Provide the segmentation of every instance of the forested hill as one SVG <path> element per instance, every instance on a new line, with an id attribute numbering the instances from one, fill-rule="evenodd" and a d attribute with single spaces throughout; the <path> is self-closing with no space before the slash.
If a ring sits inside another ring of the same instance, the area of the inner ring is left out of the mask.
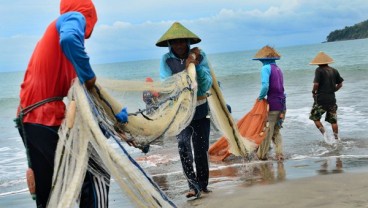
<path id="1" fill-rule="evenodd" d="M 359 39 L 368 38 L 368 20 L 361 22 L 352 26 L 347 26 L 343 29 L 339 30 L 336 30 L 330 33 L 327 37 L 327 42 L 331 42 L 335 41 L 346 40 Z"/>

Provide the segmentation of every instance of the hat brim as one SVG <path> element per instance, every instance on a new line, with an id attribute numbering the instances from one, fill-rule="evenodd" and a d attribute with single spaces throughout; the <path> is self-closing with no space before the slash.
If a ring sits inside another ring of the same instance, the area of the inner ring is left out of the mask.
<path id="1" fill-rule="evenodd" d="M 168 47 L 169 45 L 168 46 L 168 41 L 178 39 L 189 39 L 190 41 L 190 45 L 196 44 L 202 41 L 201 40 L 200 38 L 192 38 L 184 37 L 182 38 L 174 38 L 161 41 L 156 43 L 156 46 L 161 47 Z"/>
<path id="2" fill-rule="evenodd" d="M 172 25 L 156 43 L 156 46 L 161 47 L 168 47 L 168 41 L 176 39 L 189 39 L 190 41 L 190 45 L 198 43 L 202 40 L 196 35 L 188 29 L 178 22 L 176 22 L 172 24 Z"/>
<path id="3" fill-rule="evenodd" d="M 268 57 L 266 58 L 254 58 L 251 60 L 280 60 L 280 57 Z"/>
<path id="4" fill-rule="evenodd" d="M 324 65 L 334 63 L 334 61 L 329 61 L 331 62 L 322 62 L 318 63 L 314 62 L 308 63 L 311 65 Z"/>

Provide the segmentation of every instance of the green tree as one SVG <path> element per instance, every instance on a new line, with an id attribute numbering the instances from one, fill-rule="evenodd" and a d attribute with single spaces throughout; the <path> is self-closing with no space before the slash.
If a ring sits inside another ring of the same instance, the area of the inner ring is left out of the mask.
<path id="1" fill-rule="evenodd" d="M 327 42 L 331 42 L 335 41 L 346 40 L 359 39 L 368 38 L 368 20 L 361 22 L 356 24 L 352 26 L 345 26 L 345 28 L 343 29 L 332 31 L 327 37 Z"/>

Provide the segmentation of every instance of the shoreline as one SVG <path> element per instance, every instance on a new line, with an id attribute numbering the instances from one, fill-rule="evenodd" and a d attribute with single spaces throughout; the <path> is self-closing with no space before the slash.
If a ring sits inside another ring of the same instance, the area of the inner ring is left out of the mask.
<path id="1" fill-rule="evenodd" d="M 179 203 L 176 203 L 177 207 L 196 207 L 200 208 L 205 207 L 211 208 L 222 207 L 240 208 L 245 207 L 270 208 L 278 207 L 293 208 L 325 208 L 368 207 L 368 199 L 366 196 L 366 191 L 368 187 L 368 172 L 363 173 L 343 173 L 327 175 L 319 175 L 303 178 L 287 180 L 272 184 L 262 185 L 260 184 L 248 187 L 225 187 L 213 189 L 211 193 L 202 195 L 200 199 L 192 200 L 186 200 Z M 28 193 L 15 194 L 5 197 L 0 197 L 0 207 L 15 207 L 20 208 L 35 207 L 35 203 L 31 198 Z M 110 207 L 121 207 L 129 204 L 122 202 L 120 194 L 112 193 L 110 196 Z"/>
<path id="2" fill-rule="evenodd" d="M 208 194 L 203 194 L 199 200 L 187 199 L 184 195 L 187 190 L 187 185 L 181 169 L 178 165 L 181 161 L 170 161 L 145 170 L 168 196 L 178 207 L 235 207 L 254 207 L 261 208 L 288 207 L 292 208 L 307 207 L 335 208 L 352 207 L 368 207 L 368 200 L 365 193 L 368 187 L 368 156 L 363 157 L 343 158 L 338 157 L 294 159 L 286 160 L 282 163 L 273 160 L 265 161 L 254 161 L 250 163 L 245 163 L 236 159 L 221 163 L 211 163 L 210 170 L 210 180 L 209 189 L 213 191 Z M 4 196 L 0 196 L 0 207 L 15 207 L 20 208 L 35 207 L 35 203 L 31 198 L 28 191 Z M 116 184 L 112 183 L 109 200 L 109 207 L 135 207 L 132 203 L 126 198 Z M 167 170 L 166 174 L 162 174 L 162 170 Z"/>
<path id="3" fill-rule="evenodd" d="M 239 207 L 272 208 L 278 207 L 289 208 L 323 208 L 368 207 L 368 200 L 365 193 L 368 188 L 368 155 L 330 155 L 287 159 L 283 162 L 278 162 L 274 160 L 262 161 L 252 161 L 248 162 L 236 157 L 220 163 L 210 163 L 210 180 L 209 189 L 213 191 L 209 194 L 202 194 L 201 198 L 196 200 L 186 199 L 184 195 L 187 190 L 187 185 L 180 166 L 180 162 L 177 156 L 176 147 L 165 148 L 167 154 L 162 154 L 162 147 L 151 150 L 147 157 L 152 156 L 148 161 L 154 162 L 156 166 L 143 168 L 179 208 L 196 207 L 222 208 L 227 207 L 235 208 Z M 22 189 L 22 191 L 0 197 L 0 207 L 21 208 L 35 207 L 35 203 L 31 198 L 27 190 Z M 133 203 L 120 191 L 116 184 L 112 183 L 109 196 L 109 207 L 134 207 Z"/>

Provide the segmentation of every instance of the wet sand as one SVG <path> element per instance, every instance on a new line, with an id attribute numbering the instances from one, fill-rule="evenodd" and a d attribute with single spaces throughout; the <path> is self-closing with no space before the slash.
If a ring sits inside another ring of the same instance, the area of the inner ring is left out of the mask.
<path id="1" fill-rule="evenodd" d="M 229 207 L 236 208 L 240 207 L 265 208 L 285 207 L 296 208 L 313 208 L 317 207 L 322 208 L 341 208 L 368 207 L 368 200 L 367 196 L 368 184 L 368 173 L 343 173 L 345 174 L 321 175 L 295 180 L 288 180 L 284 182 L 270 185 L 261 185 L 249 187 L 241 189 L 237 188 L 235 190 L 230 187 L 225 187 L 216 189 L 212 193 L 204 195 L 201 199 L 190 201 L 179 206 L 185 207 Z"/>
<path id="2" fill-rule="evenodd" d="M 189 189 L 181 167 L 175 141 L 171 139 L 171 143 L 166 143 L 151 147 L 151 151 L 146 155 L 139 153 L 135 157 L 146 171 L 174 203 L 180 208 L 194 207 L 225 208 L 247 207 L 252 208 L 297 208 L 301 207 L 310 208 L 368 208 L 367 192 L 368 188 L 368 155 L 363 155 L 310 157 L 297 159 L 288 157 L 283 163 L 272 160 L 266 161 L 246 161 L 240 158 L 230 157 L 225 162 L 215 163 L 210 163 L 210 175 L 209 188 L 213 191 L 209 194 L 202 194 L 201 198 L 195 200 L 186 198 L 185 194 Z M 31 198 L 28 191 L 0 197 L 0 207 L 21 208 L 35 207 L 35 203 Z M 110 208 L 135 207 L 113 181 L 109 196 Z"/>
<path id="3" fill-rule="evenodd" d="M 141 164 L 159 186 L 178 207 L 206 207 L 217 208 L 228 207 L 235 208 L 239 207 L 262 208 L 288 207 L 293 208 L 305 207 L 330 208 L 357 207 L 368 208 L 367 192 L 368 188 L 368 157 L 339 157 L 288 159 L 283 162 L 278 162 L 273 160 L 265 161 L 244 161 L 239 158 L 231 158 L 223 163 L 210 163 L 210 177 L 209 188 L 213 191 L 209 194 L 202 194 L 201 198 L 194 200 L 185 198 L 185 194 L 188 190 L 188 186 L 182 171 L 176 147 L 165 148 L 164 155 L 161 148 L 157 149 L 153 148 L 151 153 L 146 155 L 147 161 L 155 163 L 155 166 L 144 167 L 145 162 L 141 160 Z M 35 207 L 35 203 L 27 192 L 0 197 L 0 207 Z M 110 207 L 134 207 L 113 182 L 110 192 Z M 144 159 L 141 154 L 139 158 Z"/>
<path id="4" fill-rule="evenodd" d="M 331 156 L 327 157 L 295 159 L 288 159 L 283 162 L 278 162 L 273 160 L 265 161 L 244 161 L 240 158 L 231 158 L 224 162 L 210 164 L 210 177 L 209 188 L 213 191 L 209 194 L 202 194 L 201 198 L 193 200 L 185 198 L 185 194 L 188 189 L 187 184 L 182 172 L 180 161 L 174 159 L 177 154 L 175 148 L 171 151 L 166 149 L 166 156 L 160 158 L 160 153 L 152 153 L 153 156 L 147 155 L 148 160 L 157 161 L 156 166 L 145 168 L 153 177 L 156 182 L 174 202 L 179 207 L 207 207 L 216 208 L 229 207 L 234 208 L 239 207 L 262 208 L 288 207 L 293 208 L 303 207 L 308 208 L 314 207 L 329 208 L 364 207 L 368 208 L 368 200 L 366 192 L 368 189 L 368 158 Z M 164 175 L 161 170 L 166 170 Z"/>

